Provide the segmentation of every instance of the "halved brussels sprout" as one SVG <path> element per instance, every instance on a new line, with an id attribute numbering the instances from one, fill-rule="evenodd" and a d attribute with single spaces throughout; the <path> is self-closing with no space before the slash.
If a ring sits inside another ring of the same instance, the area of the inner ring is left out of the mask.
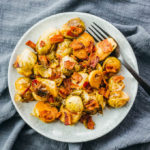
<path id="1" fill-rule="evenodd" d="M 66 109 L 67 109 L 72 112 L 82 112 L 83 110 L 83 105 L 82 100 L 80 96 L 71 96 L 67 97 L 67 98 L 65 102 L 65 105 Z"/>
<path id="2" fill-rule="evenodd" d="M 48 102 L 38 102 L 35 106 L 33 110 L 32 115 L 38 118 L 42 121 L 48 123 L 52 122 L 57 119 L 58 111 L 56 107 L 52 107 Z"/>
<path id="3" fill-rule="evenodd" d="M 74 18 L 70 20 L 65 24 L 64 24 L 61 30 L 61 33 L 67 38 L 76 38 L 77 37 L 84 32 L 85 28 L 85 25 L 83 21 L 79 18 Z"/>
<path id="4" fill-rule="evenodd" d="M 48 78 L 52 76 L 52 69 L 50 68 L 45 67 L 42 65 L 38 65 L 37 63 L 34 67 L 34 75 L 40 75 L 41 77 Z"/>
<path id="5" fill-rule="evenodd" d="M 103 78 L 103 75 L 101 70 L 94 70 L 90 72 L 89 76 L 88 80 L 89 78 L 89 82 L 91 86 L 91 87 L 99 89 L 97 88 L 99 88 Z"/>
<path id="6" fill-rule="evenodd" d="M 87 59 L 89 54 L 92 52 L 94 44 L 94 41 L 93 37 L 89 34 L 85 32 L 81 35 L 81 36 L 76 39 L 74 39 L 70 46 L 73 48 L 73 55 L 77 57 L 78 58 L 84 60 L 82 59 Z"/>
<path id="7" fill-rule="evenodd" d="M 58 94 L 57 89 L 57 87 L 55 81 L 52 81 L 48 79 L 38 78 L 32 81 L 32 93 L 35 100 L 40 101 L 44 101 L 48 100 L 49 96 L 52 95 L 53 97 L 57 97 L 57 92 Z"/>
<path id="8" fill-rule="evenodd" d="M 51 51 L 50 53 L 46 55 L 47 58 L 50 63 L 54 58 L 55 60 L 55 51 Z"/>
<path id="9" fill-rule="evenodd" d="M 54 30 L 51 29 L 47 31 L 42 34 L 38 40 L 38 42 L 36 44 L 36 49 L 37 53 L 41 55 L 49 53 L 49 52 L 55 48 L 55 44 L 54 44 L 50 42 L 50 38 L 54 36 L 54 35 L 58 35 L 61 33 L 57 30 L 53 29 Z"/>
<path id="10" fill-rule="evenodd" d="M 67 39 L 66 39 L 61 43 L 59 43 L 57 49 L 56 53 L 56 57 L 59 57 L 57 58 L 61 57 L 61 58 L 67 55 L 71 55 L 70 54 L 72 50 L 70 46 L 71 40 Z"/>
<path id="11" fill-rule="evenodd" d="M 116 76 L 112 76 L 109 80 L 109 90 L 112 91 L 120 91 L 124 89 L 125 85 L 123 81 L 124 77 L 120 75 L 114 75 Z"/>
<path id="12" fill-rule="evenodd" d="M 97 43 L 96 46 L 96 53 L 100 60 L 101 62 L 103 60 L 110 55 L 117 46 L 117 44 L 112 38 L 108 38 L 104 40 Z"/>
<path id="13" fill-rule="evenodd" d="M 87 93 L 85 90 L 82 94 L 82 95 L 84 107 L 85 108 L 84 111 L 88 112 L 92 112 L 90 113 L 94 114 L 98 111 L 103 111 L 103 110 L 105 107 L 106 103 L 102 95 L 99 94 L 97 90 L 93 90 L 95 91 L 91 93 Z"/>
<path id="14" fill-rule="evenodd" d="M 63 57 L 60 64 L 61 66 L 61 70 L 64 75 L 68 76 L 72 74 L 75 69 L 75 66 L 78 65 L 75 59 L 69 56 L 64 56 L 66 57 Z"/>
<path id="15" fill-rule="evenodd" d="M 79 112 L 73 113 L 69 111 L 62 105 L 60 108 L 60 112 L 61 114 L 60 118 L 59 118 L 61 122 L 62 122 L 66 125 L 71 125 L 77 123 L 81 117 L 82 112 Z"/>
<path id="16" fill-rule="evenodd" d="M 17 72 L 21 74 L 21 75 L 30 76 L 32 73 L 32 69 L 36 63 L 37 62 L 37 58 L 36 54 L 31 51 L 30 50 L 26 48 L 27 49 L 23 49 L 25 50 L 18 56 L 16 62 L 14 63 L 18 65 L 16 66 L 14 65 L 17 70 Z"/>
<path id="17" fill-rule="evenodd" d="M 115 92 L 111 92 L 110 95 L 108 102 L 108 104 L 112 107 L 117 108 L 122 107 L 129 101 L 129 97 L 125 92 L 121 91 L 113 91 Z"/>
<path id="18" fill-rule="evenodd" d="M 50 61 L 50 66 L 49 64 L 50 68 L 54 68 L 53 69 L 57 67 L 58 65 L 59 67 L 59 60 L 55 59 L 54 59 Z"/>
<path id="19" fill-rule="evenodd" d="M 21 77 L 17 79 L 15 83 L 15 88 L 16 92 L 15 99 L 17 101 L 32 101 L 33 99 L 32 94 L 30 88 L 31 84 L 31 80 L 29 78 L 25 77 Z"/>
<path id="20" fill-rule="evenodd" d="M 121 67 L 121 64 L 119 60 L 115 57 L 109 57 L 104 61 L 103 66 L 103 71 L 106 71 L 109 75 L 110 76 L 114 75 L 114 74 L 118 73 Z"/>

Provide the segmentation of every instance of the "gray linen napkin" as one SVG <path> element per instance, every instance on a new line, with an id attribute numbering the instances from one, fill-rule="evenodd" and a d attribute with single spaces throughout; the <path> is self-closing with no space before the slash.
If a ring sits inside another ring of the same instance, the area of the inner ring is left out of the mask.
<path id="1" fill-rule="evenodd" d="M 43 1 L 37 0 L 30 0 L 26 1 L 22 0 L 15 0 L 11 1 L 7 0 L 0 0 L 0 150 L 68 150 L 117 150 L 122 148 L 131 149 L 142 149 L 146 150 L 150 149 L 149 144 L 143 144 L 142 143 L 150 143 L 150 97 L 146 94 L 140 86 L 139 88 L 136 100 L 131 110 L 125 119 L 118 127 L 108 134 L 98 139 L 88 142 L 77 144 L 70 144 L 59 142 L 45 138 L 37 133 L 25 124 L 16 111 L 11 101 L 8 90 L 7 81 L 7 73 L 9 60 L 12 52 L 17 42 L 26 30 L 40 20 L 53 14 L 68 11 L 78 11 L 90 13 L 101 17 L 113 23 L 127 38 L 133 48 L 138 61 L 140 75 L 144 77 L 150 85 L 150 20 L 150 0 L 141 1 L 143 0 L 123 0 L 125 1 L 117 0 L 92 0 L 94 1 L 86 0 L 56 0 L 58 1 L 48 0 Z M 140 145 L 128 148 L 130 146 L 135 145 L 135 144 L 142 144 Z"/>

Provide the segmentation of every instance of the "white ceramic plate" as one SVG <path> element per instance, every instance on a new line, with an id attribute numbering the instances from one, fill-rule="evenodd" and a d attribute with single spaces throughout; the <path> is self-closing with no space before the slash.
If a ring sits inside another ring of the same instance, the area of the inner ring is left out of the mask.
<path id="1" fill-rule="evenodd" d="M 96 124 L 95 129 L 91 130 L 86 129 L 83 124 L 79 123 L 73 126 L 66 126 L 58 121 L 48 124 L 42 122 L 38 119 L 30 115 L 34 106 L 36 102 L 24 103 L 17 103 L 14 101 L 15 87 L 14 85 L 17 78 L 20 76 L 13 67 L 13 64 L 16 59 L 17 55 L 21 53 L 22 50 L 26 47 L 25 42 L 29 40 L 35 42 L 39 39 L 40 34 L 50 28 L 59 28 L 71 18 L 80 17 L 85 23 L 87 28 L 93 20 L 98 24 L 105 30 L 113 36 L 118 43 L 122 52 L 127 56 L 126 58 L 129 64 L 133 66 L 136 71 L 138 72 L 137 62 L 135 56 L 131 47 L 124 36 L 112 25 L 108 22 L 99 17 L 85 13 L 73 12 L 63 13 L 51 16 L 44 19 L 39 22 L 32 27 L 25 33 L 17 44 L 12 54 L 9 65 L 8 74 L 8 82 L 11 98 L 18 112 L 25 122 L 31 127 L 39 133 L 49 138 L 60 141 L 67 142 L 82 142 L 92 140 L 102 136 L 109 132 L 117 126 L 125 117 L 131 108 L 135 99 L 136 94 L 138 85 L 134 78 L 130 74 L 123 66 L 119 74 L 125 75 L 125 85 L 126 83 L 125 91 L 129 94 L 130 98 L 129 103 L 125 107 L 118 109 L 105 109 L 104 114 L 102 115 L 94 115 L 93 118 Z"/>

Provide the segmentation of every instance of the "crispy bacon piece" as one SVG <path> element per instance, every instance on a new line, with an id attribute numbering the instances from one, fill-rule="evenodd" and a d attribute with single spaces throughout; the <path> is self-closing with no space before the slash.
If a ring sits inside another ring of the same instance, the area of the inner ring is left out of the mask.
<path id="1" fill-rule="evenodd" d="M 91 116 L 87 114 L 86 114 L 81 117 L 80 122 L 84 124 L 86 128 L 90 129 L 94 129 L 95 125 L 95 123 L 93 121 Z"/>
<path id="2" fill-rule="evenodd" d="M 53 75 L 49 78 L 52 80 L 57 79 L 61 77 L 61 72 L 57 72 L 53 71 L 52 74 Z"/>
<path id="3" fill-rule="evenodd" d="M 34 50 L 36 49 L 36 44 L 33 42 L 29 40 L 29 41 L 26 42 L 26 45 L 30 47 Z"/>
<path id="4" fill-rule="evenodd" d="M 90 57 L 89 55 L 89 61 L 88 59 L 89 63 L 89 66 L 94 69 L 99 61 L 99 57 L 94 53 L 91 53 Z"/>
<path id="5" fill-rule="evenodd" d="M 59 94 L 62 98 L 66 98 L 70 93 L 70 92 L 67 88 L 61 87 L 59 90 Z"/>
<path id="6" fill-rule="evenodd" d="M 93 109 L 99 108 L 99 105 L 97 101 L 93 99 L 91 100 L 90 100 L 85 104 L 85 108 L 90 111 L 95 110 Z"/>
<path id="7" fill-rule="evenodd" d="M 40 47 L 44 47 L 45 46 L 45 42 L 41 40 L 40 43 Z"/>
<path id="8" fill-rule="evenodd" d="M 65 120 L 64 124 L 67 125 L 71 125 L 71 114 L 66 112 L 64 112 L 65 118 Z"/>
<path id="9" fill-rule="evenodd" d="M 54 35 L 54 36 L 50 38 L 50 43 L 53 44 L 57 43 L 62 42 L 64 41 L 64 37 L 61 35 Z"/>
<path id="10" fill-rule="evenodd" d="M 92 53 L 94 48 L 94 42 L 93 41 L 89 41 L 89 45 L 86 47 L 86 51 L 89 53 Z"/>
<path id="11" fill-rule="evenodd" d="M 80 83 L 81 82 L 83 78 L 79 73 L 75 72 L 74 72 L 72 76 L 72 79 L 77 81 L 77 83 Z"/>
<path id="12" fill-rule="evenodd" d="M 87 91 L 88 93 L 93 92 L 93 90 L 89 83 L 90 82 L 85 82 L 83 85 L 83 89 Z"/>
<path id="13" fill-rule="evenodd" d="M 115 82 L 119 82 L 125 79 L 124 78 L 124 77 L 120 75 L 116 75 L 118 76 L 114 76 L 113 79 Z"/>
<path id="14" fill-rule="evenodd" d="M 84 44 L 76 40 L 72 40 L 74 41 L 70 44 L 71 45 L 69 46 L 75 50 L 82 49 L 86 47 L 83 45 Z"/>
<path id="15" fill-rule="evenodd" d="M 104 97 L 108 99 L 110 94 L 110 92 L 108 88 L 101 87 L 99 90 L 99 94 L 103 95 Z"/>
<path id="16" fill-rule="evenodd" d="M 46 55 L 38 55 L 38 58 L 41 64 L 45 66 L 49 65 L 48 64 L 48 61 Z"/>
<path id="17" fill-rule="evenodd" d="M 54 103 L 55 101 L 53 96 L 50 96 L 48 100 L 50 103 Z"/>
<path id="18" fill-rule="evenodd" d="M 14 68 L 19 68 L 20 67 L 18 61 L 18 59 L 16 59 L 15 63 L 13 65 Z"/>
<path id="19" fill-rule="evenodd" d="M 72 62 L 68 60 L 64 62 L 64 67 L 69 70 L 72 70 L 74 68 L 75 64 L 75 62 Z"/>
<path id="20" fill-rule="evenodd" d="M 107 40 L 109 39 L 106 39 L 102 41 L 97 45 L 103 50 L 104 53 L 112 52 L 112 48 L 113 50 L 111 43 Z"/>
<path id="21" fill-rule="evenodd" d="M 67 35 L 69 36 L 76 37 L 80 36 L 78 35 L 81 34 L 83 30 L 81 29 L 83 28 L 72 26 L 71 26 L 69 31 L 68 29 Z"/>

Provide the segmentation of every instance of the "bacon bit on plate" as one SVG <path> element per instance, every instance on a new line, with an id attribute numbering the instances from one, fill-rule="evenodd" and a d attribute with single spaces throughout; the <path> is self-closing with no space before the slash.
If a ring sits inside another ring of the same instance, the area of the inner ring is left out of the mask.
<path id="1" fill-rule="evenodd" d="M 80 83 L 81 82 L 83 78 L 78 72 L 74 72 L 72 76 L 72 79 L 77 81 L 77 83 Z"/>
<path id="2" fill-rule="evenodd" d="M 44 47 L 45 46 L 45 42 L 41 40 L 40 43 L 40 47 Z"/>
<path id="3" fill-rule="evenodd" d="M 53 70 L 52 75 L 50 78 L 52 80 L 57 79 L 61 77 L 61 72 L 54 72 Z"/>
<path id="4" fill-rule="evenodd" d="M 38 58 L 41 64 L 45 66 L 49 65 L 48 64 L 48 61 L 46 55 L 38 55 Z"/>
<path id="5" fill-rule="evenodd" d="M 117 76 L 112 77 L 115 82 L 119 82 L 125 79 L 124 78 L 124 77 L 120 75 L 115 75 Z"/>
<path id="6" fill-rule="evenodd" d="M 26 45 L 30 47 L 34 50 L 36 49 L 36 44 L 30 40 L 26 42 Z"/>
<path id="7" fill-rule="evenodd" d="M 64 41 L 64 37 L 61 35 L 54 35 L 54 36 L 50 38 L 50 43 L 53 44 L 57 43 L 62 42 Z"/>
<path id="8" fill-rule="evenodd" d="M 67 89 L 63 87 L 62 86 L 59 90 L 59 94 L 62 98 L 66 98 L 70 93 L 71 92 Z"/>
<path id="9" fill-rule="evenodd" d="M 14 64 L 13 65 L 14 68 L 19 68 L 20 67 L 18 61 L 18 56 Z"/>
<path id="10" fill-rule="evenodd" d="M 99 108 L 99 105 L 97 101 L 93 99 L 91 100 L 90 100 L 85 104 L 85 108 L 89 110 L 90 111 L 95 110 L 93 109 Z"/>
<path id="11" fill-rule="evenodd" d="M 84 82 L 83 87 L 86 88 L 89 86 L 89 82 Z"/>
<path id="12" fill-rule="evenodd" d="M 101 87 L 99 90 L 99 94 L 103 95 L 104 97 L 108 99 L 110 94 L 110 92 L 108 88 Z"/>
<path id="13" fill-rule="evenodd" d="M 83 89 L 87 91 L 89 93 L 93 91 L 92 87 L 90 86 L 89 82 L 85 82 L 83 85 Z"/>
<path id="14" fill-rule="evenodd" d="M 94 46 L 94 42 L 93 41 L 89 41 L 89 44 L 86 48 L 86 50 L 88 53 L 92 53 L 93 51 Z"/>
<path id="15" fill-rule="evenodd" d="M 68 36 L 76 37 L 80 34 L 81 34 L 83 30 L 81 30 L 83 29 L 78 27 L 72 26 L 71 26 L 69 31 L 67 33 Z"/>
<path id="16" fill-rule="evenodd" d="M 102 49 L 104 53 L 112 52 L 113 49 L 112 46 L 108 40 L 109 39 L 106 39 L 98 43 L 98 46 Z"/>
<path id="17" fill-rule="evenodd" d="M 80 42 L 75 39 L 76 40 L 72 40 L 74 41 L 70 44 L 70 47 L 74 49 L 75 50 L 82 49 L 86 47 L 83 45 L 84 44 Z"/>
<path id="18" fill-rule="evenodd" d="M 72 62 L 68 60 L 64 62 L 64 68 L 69 69 L 67 70 L 72 70 L 74 68 L 75 64 L 75 62 Z"/>
<path id="19" fill-rule="evenodd" d="M 65 118 L 65 120 L 64 124 L 67 125 L 71 125 L 71 114 L 66 112 L 64 112 Z"/>
<path id="20" fill-rule="evenodd" d="M 99 57 L 94 53 L 90 53 L 92 54 L 89 56 L 89 66 L 94 69 L 99 61 Z"/>
<path id="21" fill-rule="evenodd" d="M 50 103 L 54 103 L 55 101 L 53 96 L 50 96 L 48 100 Z"/>
<path id="22" fill-rule="evenodd" d="M 87 114 L 86 114 L 82 116 L 80 120 L 81 124 L 82 122 L 86 128 L 90 129 L 94 129 L 95 125 L 95 123 L 93 121 L 91 116 Z"/>

